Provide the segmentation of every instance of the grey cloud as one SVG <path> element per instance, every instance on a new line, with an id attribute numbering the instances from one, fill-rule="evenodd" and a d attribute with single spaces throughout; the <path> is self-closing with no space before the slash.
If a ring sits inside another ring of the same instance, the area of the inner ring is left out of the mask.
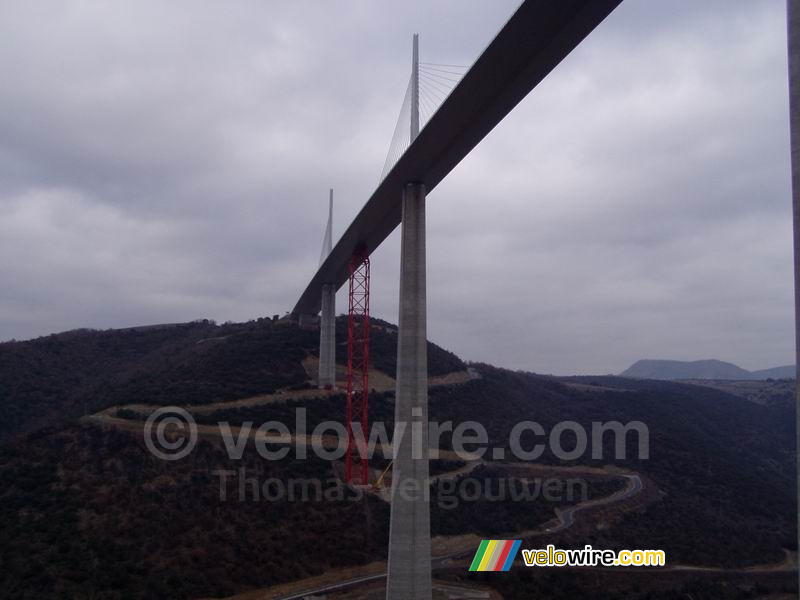
<path id="1" fill-rule="evenodd" d="M 316 267 L 329 187 L 336 188 L 335 235 L 346 226 L 376 185 L 408 75 L 411 32 L 421 32 L 424 60 L 461 64 L 472 62 L 518 4 L 514 2 L 317 3 L 301 2 L 9 2 L 1 26 L 0 103 L 0 339 L 21 338 L 79 326 L 109 327 L 206 317 L 238 320 L 287 311 Z M 719 0 L 662 2 L 628 0 L 467 158 L 429 198 L 429 330 L 431 338 L 464 356 L 510 367 L 557 373 L 618 371 L 640 357 L 723 358 L 753 369 L 792 361 L 792 312 L 784 3 Z M 373 309 L 378 316 L 396 320 L 398 245 L 395 234 L 373 257 Z"/>

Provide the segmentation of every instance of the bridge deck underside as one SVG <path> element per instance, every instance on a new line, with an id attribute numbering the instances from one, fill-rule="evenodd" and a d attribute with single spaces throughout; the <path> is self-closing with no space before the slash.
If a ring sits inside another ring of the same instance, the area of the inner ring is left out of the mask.
<path id="1" fill-rule="evenodd" d="M 348 263 L 354 251 L 363 244 L 372 253 L 400 223 L 402 190 L 406 183 L 424 183 L 429 194 L 458 163 L 622 1 L 620 0 L 526 0 L 515 13 L 458 84 L 377 188 L 310 281 L 293 310 L 294 315 L 317 314 L 320 309 L 322 285 L 333 284 L 338 288 L 348 280 Z"/>

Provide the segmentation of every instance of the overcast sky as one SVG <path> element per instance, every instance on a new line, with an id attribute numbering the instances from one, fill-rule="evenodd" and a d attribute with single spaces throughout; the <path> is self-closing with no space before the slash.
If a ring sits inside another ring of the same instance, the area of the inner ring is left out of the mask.
<path id="1" fill-rule="evenodd" d="M 79 327 L 103 328 L 207 318 L 239 321 L 289 311 L 317 266 L 327 212 L 327 189 L 335 188 L 334 239 L 338 238 L 377 184 L 409 75 L 412 32 L 420 32 L 422 61 L 470 65 L 515 9 L 517 1 L 471 0 L 385 2 L 141 1 L 122 2 L 3 0 L 0 36 L 0 339 L 21 339 Z M 721 358 L 751 369 L 793 363 L 793 335 L 785 0 L 627 0 L 428 196 L 428 337 L 464 358 L 515 368 L 558 374 L 618 372 L 639 358 Z M 373 256 L 372 311 L 396 323 L 399 261 L 398 231 Z M 346 310 L 346 295 L 339 291 L 338 312 Z"/>

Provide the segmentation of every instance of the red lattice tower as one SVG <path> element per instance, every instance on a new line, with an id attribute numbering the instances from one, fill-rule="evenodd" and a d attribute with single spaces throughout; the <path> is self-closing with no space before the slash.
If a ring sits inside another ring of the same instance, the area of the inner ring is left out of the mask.
<path id="1" fill-rule="evenodd" d="M 370 263 L 367 251 L 363 247 L 356 250 L 352 256 L 349 265 L 348 365 L 347 376 L 347 397 L 346 424 L 348 436 L 348 443 L 345 461 L 345 477 L 347 482 L 368 484 L 368 460 L 367 455 L 361 456 L 356 445 L 352 427 L 353 422 L 359 422 L 365 441 L 368 437 L 369 345 L 370 330 L 369 299 Z"/>

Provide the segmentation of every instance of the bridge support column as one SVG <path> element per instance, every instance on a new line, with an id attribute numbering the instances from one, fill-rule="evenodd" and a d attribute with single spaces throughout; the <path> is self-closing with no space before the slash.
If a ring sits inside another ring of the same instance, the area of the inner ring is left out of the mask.
<path id="1" fill-rule="evenodd" d="M 335 388 L 335 350 L 336 346 L 335 331 L 335 299 L 336 289 L 333 284 L 324 284 L 322 288 L 320 334 L 319 369 L 318 382 L 319 388 Z"/>
<path id="2" fill-rule="evenodd" d="M 397 600 L 413 598 L 419 600 L 430 599 L 432 594 L 428 441 L 427 350 L 426 310 L 425 185 L 419 183 L 407 184 L 403 191 L 402 206 L 400 291 L 395 412 L 394 459 L 392 471 L 392 494 L 387 584 L 387 600 Z M 405 422 L 405 428 L 398 442 L 398 426 Z"/>
<path id="3" fill-rule="evenodd" d="M 787 21 L 789 84 L 790 141 L 791 160 L 793 228 L 795 320 L 796 387 L 795 391 L 796 423 L 800 432 L 800 0 L 787 0 Z M 800 462 L 797 466 L 797 480 L 800 485 Z M 797 435 L 796 448 L 800 451 L 800 435 Z M 800 515 L 800 505 L 798 505 L 798 515 Z M 797 537 L 800 542 L 800 529 Z"/>

